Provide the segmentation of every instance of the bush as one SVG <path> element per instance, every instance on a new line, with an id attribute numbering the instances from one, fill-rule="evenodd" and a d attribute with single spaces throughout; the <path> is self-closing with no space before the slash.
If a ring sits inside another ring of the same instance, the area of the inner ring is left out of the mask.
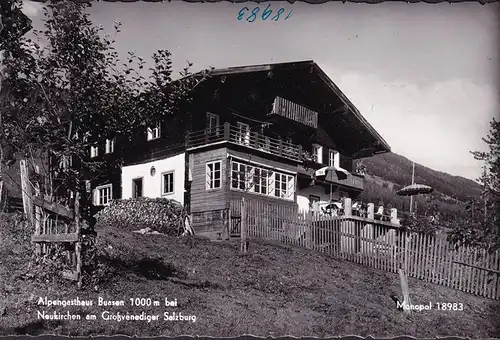
<path id="1" fill-rule="evenodd" d="M 138 199 L 115 200 L 108 206 L 96 214 L 96 229 L 103 228 L 110 226 L 119 228 L 126 231 L 133 231 L 148 227 L 155 231 L 172 236 L 177 236 L 183 231 L 182 222 L 187 213 L 184 210 L 182 205 L 178 201 L 161 198 L 136 198 Z"/>

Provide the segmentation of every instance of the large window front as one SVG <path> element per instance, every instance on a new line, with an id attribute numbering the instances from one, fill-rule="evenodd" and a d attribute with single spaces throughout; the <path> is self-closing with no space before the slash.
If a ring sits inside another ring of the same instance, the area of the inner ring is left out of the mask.
<path id="1" fill-rule="evenodd" d="M 295 176 L 277 171 L 273 171 L 259 166 L 249 165 L 236 161 L 231 161 L 231 189 L 236 190 L 240 190 L 263 195 L 270 196 L 293 201 L 295 192 Z"/>

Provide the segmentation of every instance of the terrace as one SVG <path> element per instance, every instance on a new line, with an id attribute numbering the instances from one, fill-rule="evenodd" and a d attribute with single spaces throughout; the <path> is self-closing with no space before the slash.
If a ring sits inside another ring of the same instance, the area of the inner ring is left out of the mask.
<path id="1" fill-rule="evenodd" d="M 252 131 L 244 130 L 239 127 L 226 123 L 223 125 L 192 132 L 188 132 L 186 138 L 186 146 L 187 150 L 192 150 L 210 145 L 228 143 L 245 147 L 265 153 L 270 154 L 298 162 L 302 162 L 302 147 L 298 145 L 280 139 L 274 138 Z"/>

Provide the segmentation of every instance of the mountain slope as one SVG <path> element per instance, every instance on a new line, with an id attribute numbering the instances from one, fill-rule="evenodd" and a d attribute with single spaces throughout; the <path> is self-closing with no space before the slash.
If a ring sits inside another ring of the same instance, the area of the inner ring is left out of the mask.
<path id="1" fill-rule="evenodd" d="M 365 187 L 364 198 L 371 201 L 376 200 L 382 200 L 384 204 L 390 204 L 400 209 L 408 210 L 408 199 L 396 195 L 396 191 L 402 187 L 411 184 L 412 176 L 412 162 L 408 159 L 400 155 L 393 153 L 387 153 L 368 158 L 362 160 L 367 168 L 367 173 Z M 441 211 L 451 213 L 464 203 L 471 199 L 480 200 L 481 190 L 481 185 L 474 181 L 459 176 L 455 176 L 442 172 L 434 170 L 419 164 L 415 163 L 415 183 L 424 184 L 428 185 L 434 188 L 434 193 L 430 196 L 437 201 Z M 425 206 L 428 199 L 422 196 L 417 196 L 416 201 Z M 380 202 L 373 202 L 377 204 Z"/>

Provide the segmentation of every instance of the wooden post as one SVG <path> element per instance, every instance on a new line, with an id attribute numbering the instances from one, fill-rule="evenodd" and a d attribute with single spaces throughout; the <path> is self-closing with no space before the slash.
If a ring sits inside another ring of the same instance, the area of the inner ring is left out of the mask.
<path id="1" fill-rule="evenodd" d="M 350 198 L 344 198 L 344 215 L 345 217 L 349 217 L 352 216 L 352 202 Z"/>
<path id="2" fill-rule="evenodd" d="M 403 311 L 408 314 L 412 313 L 411 312 L 410 307 L 411 303 L 410 299 L 408 283 L 407 278 L 403 269 L 399 269 L 400 282 L 403 296 Z"/>
<path id="3" fill-rule="evenodd" d="M 21 160 L 20 162 L 21 184 L 22 194 L 24 213 L 27 218 L 32 225 L 33 223 L 33 213 L 32 206 L 33 208 L 32 193 L 32 189 L 29 181 L 28 172 L 28 168 L 26 160 Z"/>
<path id="4" fill-rule="evenodd" d="M 375 210 L 374 203 L 368 203 L 367 212 L 367 218 L 373 220 L 374 218 L 374 214 Z"/>
<path id="5" fill-rule="evenodd" d="M 34 219 L 35 227 L 35 235 L 40 235 L 41 231 L 41 207 L 37 206 L 35 206 L 35 221 Z M 37 256 L 41 256 L 41 247 L 40 243 L 35 243 L 35 252 Z M 35 183 L 35 195 L 39 197 L 41 196 L 40 187 L 39 183 Z"/>
<path id="6" fill-rule="evenodd" d="M 3 199 L 3 182 L 1 170 L 1 163 L 0 164 L 0 212 L 3 212 L 4 204 L 5 206 L 5 201 Z M 1 162 L 1 159 L 0 161 Z"/>
<path id="7" fill-rule="evenodd" d="M 225 141 L 229 141 L 230 139 L 230 125 L 227 121 L 225 124 L 224 122 L 224 139 Z"/>
<path id="8" fill-rule="evenodd" d="M 245 198 L 243 197 L 241 201 L 241 230 L 240 234 L 241 240 L 241 251 L 244 255 L 247 251 L 247 211 L 245 202 Z"/>
<path id="9" fill-rule="evenodd" d="M 399 225 L 400 223 L 400 222 L 397 216 L 397 210 L 396 208 L 392 208 L 391 211 L 391 223 L 394 224 Z"/>
<path id="10" fill-rule="evenodd" d="M 80 210 L 79 193 L 77 192 L 75 196 L 75 202 L 74 211 L 75 215 L 74 219 L 76 228 L 76 232 L 78 236 L 78 240 L 75 245 L 76 261 L 76 273 L 78 281 L 77 285 L 80 290 L 82 283 L 82 275 L 81 271 L 82 267 L 82 259 L 81 252 L 82 244 L 81 231 L 81 227 L 79 219 Z"/>

